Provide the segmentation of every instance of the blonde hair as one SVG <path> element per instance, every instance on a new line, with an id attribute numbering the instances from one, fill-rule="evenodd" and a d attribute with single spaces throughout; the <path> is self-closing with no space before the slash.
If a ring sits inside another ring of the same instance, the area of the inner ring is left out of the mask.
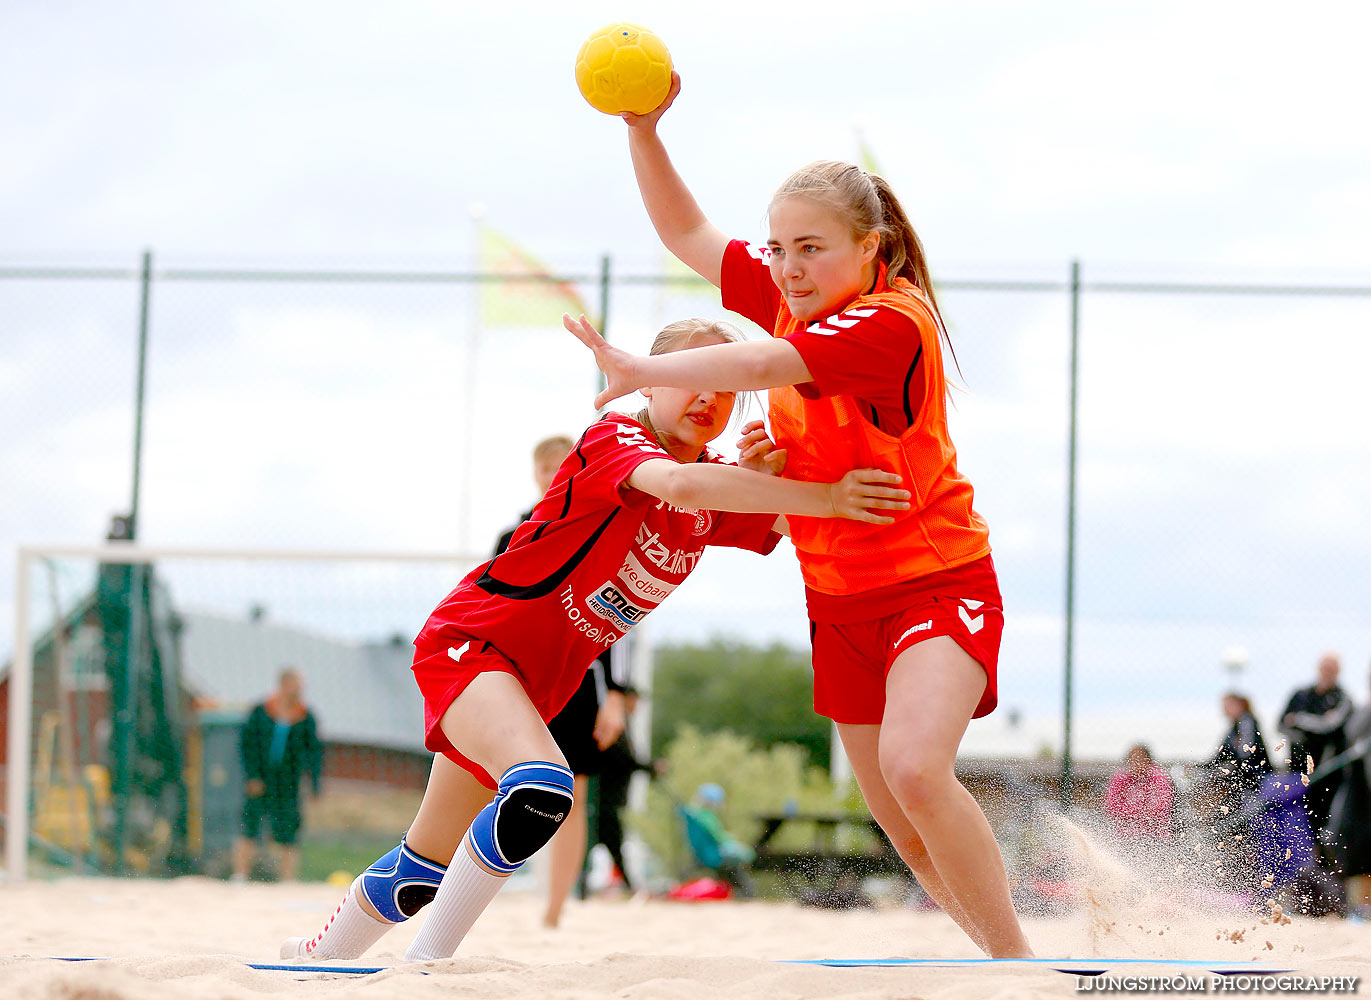
<path id="1" fill-rule="evenodd" d="M 873 231 L 879 235 L 877 258 L 886 263 L 888 278 L 904 277 L 923 292 L 930 304 L 941 334 L 956 363 L 956 357 L 937 302 L 922 243 L 892 189 L 882 177 L 867 173 L 855 165 L 838 161 L 815 161 L 797 170 L 781 184 L 773 196 L 771 205 L 786 197 L 799 196 L 811 199 L 832 209 L 849 229 L 854 241 L 860 241 Z"/>
<path id="2" fill-rule="evenodd" d="M 687 349 L 695 345 L 691 342 L 697 338 L 713 337 L 730 343 L 739 342 L 745 339 L 737 327 L 727 321 L 698 318 L 690 318 L 671 323 L 662 329 L 653 341 L 649 355 L 659 355 Z"/>
<path id="3" fill-rule="evenodd" d="M 694 343 L 698 340 L 715 339 L 728 343 L 744 342 L 745 338 L 737 327 L 727 321 L 690 318 L 670 323 L 656 335 L 649 351 L 650 357 L 706 345 Z M 648 407 L 644 407 L 633 417 L 656 436 L 657 432 L 650 420 Z M 735 407 L 735 417 L 739 411 Z"/>
<path id="4" fill-rule="evenodd" d="M 535 463 L 556 459 L 559 463 L 574 449 L 575 443 L 570 437 L 563 435 L 554 435 L 541 440 L 534 446 L 532 454 Z"/>

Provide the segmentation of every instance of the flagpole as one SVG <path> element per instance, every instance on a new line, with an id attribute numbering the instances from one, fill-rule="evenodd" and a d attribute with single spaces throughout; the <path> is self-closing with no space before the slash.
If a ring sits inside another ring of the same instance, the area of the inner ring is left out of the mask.
<path id="1" fill-rule="evenodd" d="M 611 278 L 611 257 L 606 253 L 601 256 L 599 292 L 599 333 L 608 341 L 608 321 Z M 596 394 L 604 390 L 607 385 L 604 373 L 596 366 Z"/>
<path id="2" fill-rule="evenodd" d="M 467 335 L 466 377 L 463 410 L 463 441 L 459 491 L 460 522 L 459 533 L 459 551 L 471 552 L 471 525 L 473 518 L 473 500 L 472 481 L 475 438 L 475 400 L 477 388 L 477 361 L 480 342 L 480 330 L 483 320 L 482 304 L 487 293 L 485 283 L 490 278 L 482 274 L 473 285 Z M 484 214 L 484 205 L 476 201 L 470 207 L 474 251 L 473 258 L 479 271 L 482 265 L 482 229 Z"/>

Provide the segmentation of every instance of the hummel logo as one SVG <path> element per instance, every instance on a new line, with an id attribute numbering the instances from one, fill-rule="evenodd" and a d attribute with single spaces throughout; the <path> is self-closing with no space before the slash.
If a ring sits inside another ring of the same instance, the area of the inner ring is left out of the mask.
<path id="1" fill-rule="evenodd" d="M 931 619 L 923 623 L 912 627 L 906 630 L 892 645 L 892 649 L 899 647 L 904 640 L 912 634 L 923 631 L 930 630 L 933 624 Z"/>
<path id="2" fill-rule="evenodd" d="M 853 309 L 829 317 L 826 321 L 813 323 L 807 328 L 806 332 L 827 335 L 833 335 L 841 330 L 848 329 L 856 325 L 861 318 L 866 318 L 875 314 L 876 309 Z M 837 331 L 828 327 L 838 327 Z M 824 322 L 830 325 L 825 327 Z"/>
<path id="3" fill-rule="evenodd" d="M 958 612 L 961 619 L 971 634 L 976 634 L 984 625 L 984 613 L 973 618 L 965 607 L 959 607 Z M 984 602 L 964 599 L 962 603 L 973 610 L 980 608 Z"/>

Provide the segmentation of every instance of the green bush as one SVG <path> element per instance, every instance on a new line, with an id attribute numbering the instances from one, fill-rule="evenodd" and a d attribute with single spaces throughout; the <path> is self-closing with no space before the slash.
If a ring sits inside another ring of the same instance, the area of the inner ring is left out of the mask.
<path id="1" fill-rule="evenodd" d="M 703 732 L 689 723 L 681 725 L 663 753 L 667 771 L 650 785 L 647 812 L 630 816 L 629 823 L 664 864 L 668 875 L 680 879 L 692 873 L 692 863 L 676 807 L 692 800 L 695 790 L 707 781 L 724 787 L 727 799 L 719 811 L 725 827 L 742 842 L 754 844 L 762 829 L 760 816 L 787 812 L 828 814 L 866 811 L 855 786 L 845 794 L 836 789 L 824 769 L 812 765 L 802 747 L 780 743 L 763 748 L 750 739 L 730 731 Z M 777 847 L 800 848 L 814 833 L 804 823 L 787 823 L 774 841 Z M 851 831 L 849 847 L 860 850 L 869 848 L 864 831 Z"/>

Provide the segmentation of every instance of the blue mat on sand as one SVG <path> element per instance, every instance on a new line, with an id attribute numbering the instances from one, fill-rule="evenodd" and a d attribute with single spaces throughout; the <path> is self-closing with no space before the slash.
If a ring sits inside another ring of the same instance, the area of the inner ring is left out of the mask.
<path id="1" fill-rule="evenodd" d="M 1077 975 L 1101 975 L 1111 969 L 1123 966 L 1172 967 L 1205 971 L 1218 975 L 1269 975 L 1294 971 L 1257 962 L 1239 962 L 1216 960 L 1147 959 L 1132 958 L 1088 959 L 986 959 L 886 958 L 882 959 L 832 959 L 786 960 L 790 964 L 821 965 L 831 967 L 883 967 L 962 968 L 985 966 L 1037 966 Z"/>
<path id="2" fill-rule="evenodd" d="M 777 960 L 783 964 L 815 965 L 842 968 L 869 967 L 949 969 L 955 968 L 1034 966 L 1069 974 L 1095 976 L 1123 966 L 1201 970 L 1217 975 L 1273 975 L 1294 971 L 1258 962 L 1239 962 L 1214 960 L 1149 959 L 1129 958 L 1097 959 L 984 959 L 901 958 L 833 959 Z M 243 962 L 245 967 L 257 970 L 290 972 L 314 975 L 368 975 L 389 971 L 390 966 L 362 966 L 316 963 L 263 963 Z M 50 960 L 70 962 L 105 961 L 109 958 L 49 956 Z"/>
<path id="3" fill-rule="evenodd" d="M 367 975 L 388 971 L 390 966 L 370 966 L 332 965 L 320 963 L 265 963 L 243 962 L 244 967 L 265 971 L 287 971 L 301 973 Z M 89 956 L 85 957 L 47 956 L 47 960 L 70 962 L 112 961 L 114 958 Z M 9 958 L 22 958 L 26 956 L 5 956 Z"/>

